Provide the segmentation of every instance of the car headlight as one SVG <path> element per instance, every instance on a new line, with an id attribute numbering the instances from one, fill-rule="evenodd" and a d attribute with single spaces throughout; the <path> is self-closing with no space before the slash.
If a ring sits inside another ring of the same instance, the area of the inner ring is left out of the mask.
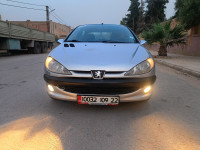
<path id="1" fill-rule="evenodd" d="M 130 76 L 144 74 L 150 72 L 154 66 L 154 62 L 152 58 L 148 58 L 148 59 L 144 61 L 137 65 L 127 72 L 126 71 L 125 76 Z"/>
<path id="2" fill-rule="evenodd" d="M 71 75 L 71 72 L 58 62 L 51 57 L 47 57 L 45 64 L 45 66 L 49 71 L 60 74 Z"/>

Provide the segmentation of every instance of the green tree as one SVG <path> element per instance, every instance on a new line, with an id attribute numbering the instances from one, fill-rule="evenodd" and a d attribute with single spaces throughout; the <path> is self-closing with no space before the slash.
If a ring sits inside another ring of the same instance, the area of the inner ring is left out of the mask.
<path id="1" fill-rule="evenodd" d="M 136 33 L 138 34 L 142 33 L 145 28 L 145 23 L 144 8 L 144 1 L 142 0 L 141 1 L 139 9 L 139 17 L 138 22 L 137 29 Z"/>
<path id="2" fill-rule="evenodd" d="M 157 42 L 161 45 L 160 46 L 158 53 L 159 56 L 167 56 L 167 47 L 170 46 L 185 44 L 185 34 L 183 26 L 179 24 L 180 25 L 177 25 L 173 28 L 171 28 L 171 21 L 169 21 L 163 24 L 154 24 L 152 28 L 152 29 L 149 30 L 143 33 L 142 36 L 147 42 L 147 43 L 151 45 L 152 43 Z"/>
<path id="3" fill-rule="evenodd" d="M 147 27 L 151 27 L 152 24 L 163 22 L 165 19 L 165 12 L 166 4 L 170 1 L 168 0 L 146 0 L 147 6 L 147 10 L 145 14 L 145 22 Z"/>
<path id="4" fill-rule="evenodd" d="M 189 29 L 195 26 L 200 24 L 200 0 L 176 0 L 175 6 L 176 10 L 176 16 L 180 22 L 180 23 L 184 25 L 185 29 Z"/>
<path id="5" fill-rule="evenodd" d="M 121 25 L 126 25 L 126 18 L 122 18 L 122 20 L 120 22 Z"/>
<path id="6" fill-rule="evenodd" d="M 131 2 L 131 4 L 128 10 L 129 12 L 124 19 L 123 17 L 122 20 L 120 23 L 127 26 L 133 30 L 135 33 L 137 29 L 137 27 L 139 16 L 139 8 L 140 2 L 139 4 L 138 0 L 130 0 Z"/>

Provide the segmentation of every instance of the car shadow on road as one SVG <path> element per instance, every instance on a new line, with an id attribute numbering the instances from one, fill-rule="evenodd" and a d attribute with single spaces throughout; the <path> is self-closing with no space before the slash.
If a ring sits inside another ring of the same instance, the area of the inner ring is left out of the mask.
<path id="1" fill-rule="evenodd" d="M 100 145 L 104 145 L 103 147 L 107 149 L 132 149 L 134 145 L 137 145 L 133 135 L 136 134 L 138 125 L 136 121 L 146 116 L 150 115 L 151 111 L 149 108 L 149 102 L 122 103 L 118 106 L 103 106 L 79 105 L 76 103 L 72 102 L 54 101 L 54 100 L 50 102 L 48 110 L 48 114 L 54 118 L 53 120 L 52 128 L 59 136 L 62 142 L 64 149 L 80 149 L 81 146 L 84 149 L 102 149 Z M 55 110 L 60 110 L 56 113 Z"/>
<path id="2" fill-rule="evenodd" d="M 42 106 L 36 110 L 31 110 L 23 115 L 19 115 L 15 116 L 16 120 L 10 121 L 0 127 L 0 145 L 0 149 L 4 148 L 3 145 L 7 146 L 7 149 L 11 148 L 15 143 L 19 146 L 28 147 L 28 143 L 39 143 L 36 145 L 32 145 L 33 148 L 38 149 L 35 146 L 48 148 L 48 144 L 52 146 L 51 143 L 54 143 L 54 146 L 64 150 L 67 149 L 80 149 L 80 148 L 89 150 L 96 149 L 122 149 L 126 146 L 126 149 L 132 149 L 134 145 L 134 139 L 130 138 L 137 130 L 133 129 L 134 123 L 136 120 L 149 114 L 149 102 L 122 103 L 118 106 L 99 106 L 83 105 L 79 105 L 75 102 L 66 102 L 62 101 L 52 100 L 47 96 L 42 98 L 40 94 L 41 99 L 35 101 L 43 101 Z M 9 137 L 11 144 L 3 144 Z M 132 132 L 130 135 L 130 131 Z"/>

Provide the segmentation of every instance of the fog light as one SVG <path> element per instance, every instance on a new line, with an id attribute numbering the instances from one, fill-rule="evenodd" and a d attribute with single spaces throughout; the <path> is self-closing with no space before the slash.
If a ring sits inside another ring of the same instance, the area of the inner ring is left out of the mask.
<path id="1" fill-rule="evenodd" d="M 53 92 L 54 90 L 53 86 L 49 85 L 48 86 L 49 91 Z"/>
<path id="2" fill-rule="evenodd" d="M 144 90 L 144 93 L 148 93 L 151 89 L 151 86 L 147 86 Z"/>

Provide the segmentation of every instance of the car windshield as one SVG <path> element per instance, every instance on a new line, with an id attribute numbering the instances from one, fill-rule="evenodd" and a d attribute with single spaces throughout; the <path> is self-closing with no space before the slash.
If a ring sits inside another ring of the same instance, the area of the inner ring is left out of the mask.
<path id="1" fill-rule="evenodd" d="M 70 36 L 64 41 L 67 42 L 96 42 L 113 43 L 137 43 L 137 41 L 135 37 L 128 28 L 123 26 L 117 25 L 105 25 L 101 24 L 103 25 L 90 25 L 80 26 L 74 30 Z"/>

